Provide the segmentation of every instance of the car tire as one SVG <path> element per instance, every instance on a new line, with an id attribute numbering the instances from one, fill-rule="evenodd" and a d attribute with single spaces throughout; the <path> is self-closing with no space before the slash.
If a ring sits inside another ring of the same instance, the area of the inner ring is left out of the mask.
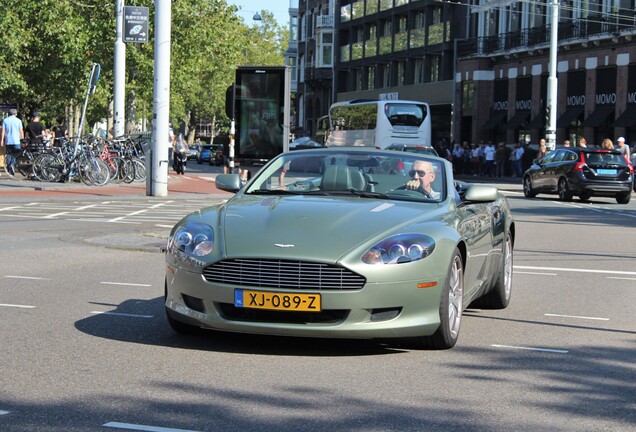
<path id="1" fill-rule="evenodd" d="M 197 163 L 201 165 L 202 165 L 203 161 L 199 159 L 197 159 Z"/>
<path id="2" fill-rule="evenodd" d="M 582 202 L 587 202 L 590 200 L 591 196 L 591 194 L 586 192 L 579 194 L 579 200 Z"/>
<path id="3" fill-rule="evenodd" d="M 624 193 L 616 196 L 616 200 L 618 204 L 627 204 L 630 202 L 631 196 L 631 191 Z"/>
<path id="4" fill-rule="evenodd" d="M 446 283 L 442 290 L 439 310 L 440 320 L 440 324 L 434 335 L 417 338 L 417 346 L 420 347 L 440 350 L 452 348 L 457 342 L 461 325 L 463 309 L 464 277 L 463 279 L 463 261 L 460 251 L 456 248 L 451 262 Z"/>
<path id="5" fill-rule="evenodd" d="M 201 335 L 203 331 L 201 328 L 184 323 L 173 318 L 171 315 L 172 312 L 166 307 L 166 315 L 168 323 L 172 330 L 179 334 L 186 335 L 190 335 L 194 336 Z"/>
<path id="6" fill-rule="evenodd" d="M 525 176 L 523 180 L 523 188 L 524 196 L 528 198 L 532 198 L 536 197 L 537 193 L 534 190 L 532 186 L 531 180 L 529 176 Z"/>
<path id="7" fill-rule="evenodd" d="M 558 190 L 559 200 L 564 201 L 570 201 L 572 198 L 572 193 L 570 190 L 566 179 L 562 177 L 563 178 L 559 179 L 558 186 Z"/>
<path id="8" fill-rule="evenodd" d="M 504 309 L 509 305 L 511 296 L 512 286 L 513 264 L 513 245 L 511 237 L 509 233 L 504 244 L 502 252 L 502 258 L 496 282 L 491 290 L 483 296 L 475 301 L 471 306 L 487 309 Z"/>

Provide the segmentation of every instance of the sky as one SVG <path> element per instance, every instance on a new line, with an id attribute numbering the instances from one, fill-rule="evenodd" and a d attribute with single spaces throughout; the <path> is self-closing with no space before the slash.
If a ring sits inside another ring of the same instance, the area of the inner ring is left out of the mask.
<path id="1" fill-rule="evenodd" d="M 245 21 L 249 25 L 255 22 L 252 19 L 255 12 L 259 12 L 262 10 L 267 10 L 273 13 L 276 20 L 281 26 L 288 27 L 289 17 L 288 9 L 291 1 L 296 5 L 298 4 L 298 0 L 282 0 L 268 1 L 266 2 L 262 0 L 227 0 L 227 4 L 232 4 L 240 7 L 241 9 L 238 13 Z"/>

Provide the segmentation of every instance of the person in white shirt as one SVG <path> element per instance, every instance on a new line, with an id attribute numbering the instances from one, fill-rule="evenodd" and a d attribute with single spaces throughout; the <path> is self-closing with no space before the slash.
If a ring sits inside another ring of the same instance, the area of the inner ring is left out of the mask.
<path id="1" fill-rule="evenodd" d="M 625 143 L 625 138 L 620 136 L 617 140 L 617 147 L 616 149 L 624 156 L 627 161 L 630 161 L 630 151 L 629 147 Z"/>
<path id="2" fill-rule="evenodd" d="M 496 150 L 492 142 L 489 142 L 484 150 L 485 166 L 485 173 L 489 177 L 493 177 L 494 173 L 495 161 L 495 156 Z"/>

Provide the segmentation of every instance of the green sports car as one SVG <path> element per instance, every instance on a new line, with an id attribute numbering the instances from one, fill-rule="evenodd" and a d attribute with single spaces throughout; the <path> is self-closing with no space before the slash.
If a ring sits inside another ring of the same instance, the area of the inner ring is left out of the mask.
<path id="1" fill-rule="evenodd" d="M 216 187 L 237 193 L 225 203 L 204 208 L 183 218 L 170 232 L 166 255 L 165 304 L 169 325 L 179 333 L 201 333 L 201 329 L 261 334 L 327 338 L 402 339 L 415 347 L 450 349 L 457 341 L 465 307 L 505 308 L 510 303 L 515 225 L 506 198 L 494 187 L 455 182 L 450 163 L 438 157 L 397 151 L 342 147 L 288 152 L 275 157 L 244 185 L 238 174 L 217 175 Z"/>

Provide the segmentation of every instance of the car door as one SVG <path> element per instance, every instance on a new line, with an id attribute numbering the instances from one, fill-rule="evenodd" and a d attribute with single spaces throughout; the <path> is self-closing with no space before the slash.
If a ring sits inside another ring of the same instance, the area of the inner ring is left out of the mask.
<path id="1" fill-rule="evenodd" d="M 553 192 L 557 190 L 558 185 L 558 181 L 562 174 L 563 166 L 561 162 L 564 155 L 564 150 L 556 150 L 545 156 L 547 160 L 545 165 L 544 188 L 547 191 Z"/>
<path id="2" fill-rule="evenodd" d="M 551 167 L 551 163 L 557 154 L 558 150 L 556 150 L 549 153 L 541 160 L 537 162 L 538 168 L 535 173 L 533 177 L 533 188 L 538 191 L 549 191 L 551 182 L 550 176 L 553 175 Z"/>
<path id="3" fill-rule="evenodd" d="M 461 203 L 457 212 L 460 219 L 458 229 L 463 238 L 466 243 L 467 249 L 464 278 L 466 297 L 471 296 L 482 287 L 489 277 L 493 259 L 492 214 L 496 207 L 493 203 Z"/>

